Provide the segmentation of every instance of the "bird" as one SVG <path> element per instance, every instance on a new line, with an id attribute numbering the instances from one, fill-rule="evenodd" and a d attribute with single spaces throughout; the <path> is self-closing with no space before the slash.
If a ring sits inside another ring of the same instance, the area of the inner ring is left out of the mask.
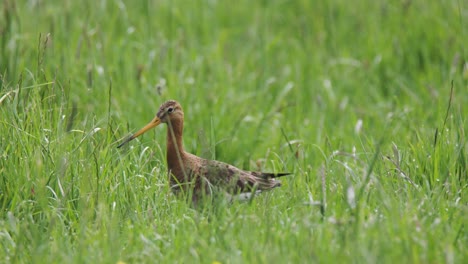
<path id="1" fill-rule="evenodd" d="M 183 193 L 190 194 L 191 201 L 195 203 L 206 197 L 212 197 L 216 194 L 220 193 L 231 201 L 235 200 L 248 200 L 253 198 L 256 194 L 282 186 L 281 182 L 275 178 L 292 174 L 290 173 L 274 173 L 247 171 L 217 160 L 210 160 L 199 157 L 184 150 L 183 143 L 184 113 L 181 104 L 174 100 L 170 100 L 163 103 L 160 107 L 155 117 L 145 126 L 132 135 L 126 138 L 117 148 L 120 148 L 129 142 L 162 123 L 167 124 L 167 135 L 166 156 L 169 173 L 169 181 L 171 188 L 174 193 Z"/>

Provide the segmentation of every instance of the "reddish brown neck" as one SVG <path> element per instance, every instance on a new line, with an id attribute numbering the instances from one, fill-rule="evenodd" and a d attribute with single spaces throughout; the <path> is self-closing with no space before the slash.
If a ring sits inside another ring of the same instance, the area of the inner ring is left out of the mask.
<path id="1" fill-rule="evenodd" d="M 167 123 L 167 160 L 168 166 L 172 173 L 176 174 L 182 171 L 183 164 L 182 164 L 185 153 L 184 153 L 182 141 L 183 127 L 183 119 L 179 119 L 177 120 L 169 120 Z"/>

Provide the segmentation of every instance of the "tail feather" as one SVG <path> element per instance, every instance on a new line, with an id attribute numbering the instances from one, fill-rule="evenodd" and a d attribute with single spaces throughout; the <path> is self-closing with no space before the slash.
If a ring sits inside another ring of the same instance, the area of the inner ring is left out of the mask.
<path id="1" fill-rule="evenodd" d="M 293 174 L 291 173 L 265 173 L 263 172 L 259 175 L 262 175 L 260 176 L 266 179 L 271 178 L 277 178 Z"/>

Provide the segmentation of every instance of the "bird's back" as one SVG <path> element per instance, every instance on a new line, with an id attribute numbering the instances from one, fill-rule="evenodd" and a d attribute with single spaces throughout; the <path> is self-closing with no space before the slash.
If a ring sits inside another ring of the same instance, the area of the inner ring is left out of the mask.
<path id="1" fill-rule="evenodd" d="M 173 175 L 180 181 L 185 181 L 186 178 L 190 181 L 194 181 L 196 186 L 200 188 L 203 186 L 210 186 L 214 188 L 222 188 L 230 194 L 237 194 L 247 192 L 251 192 L 254 190 L 267 190 L 281 186 L 280 182 L 274 178 L 278 176 L 288 175 L 286 174 L 276 174 L 256 172 L 245 171 L 226 163 L 214 160 L 209 160 L 201 158 L 189 153 L 185 153 L 183 162 L 185 169 L 183 172 L 179 172 L 179 175 Z"/>

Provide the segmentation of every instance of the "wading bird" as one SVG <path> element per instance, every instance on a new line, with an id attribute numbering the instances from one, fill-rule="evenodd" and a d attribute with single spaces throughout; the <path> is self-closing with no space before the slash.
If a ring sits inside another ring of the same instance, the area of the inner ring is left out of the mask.
<path id="1" fill-rule="evenodd" d="M 184 120 L 184 113 L 180 104 L 173 99 L 162 104 L 153 120 L 148 124 L 122 142 L 118 147 L 119 148 L 139 136 L 162 123 L 167 123 L 167 163 L 169 171 L 171 188 L 176 193 L 183 192 L 191 195 L 191 200 L 195 203 L 202 198 L 210 196 L 216 193 L 221 193 L 229 198 L 249 199 L 254 194 L 280 186 L 282 184 L 275 178 L 291 174 L 289 173 L 270 173 L 246 171 L 220 161 L 204 159 L 184 151 L 182 140 Z"/>

